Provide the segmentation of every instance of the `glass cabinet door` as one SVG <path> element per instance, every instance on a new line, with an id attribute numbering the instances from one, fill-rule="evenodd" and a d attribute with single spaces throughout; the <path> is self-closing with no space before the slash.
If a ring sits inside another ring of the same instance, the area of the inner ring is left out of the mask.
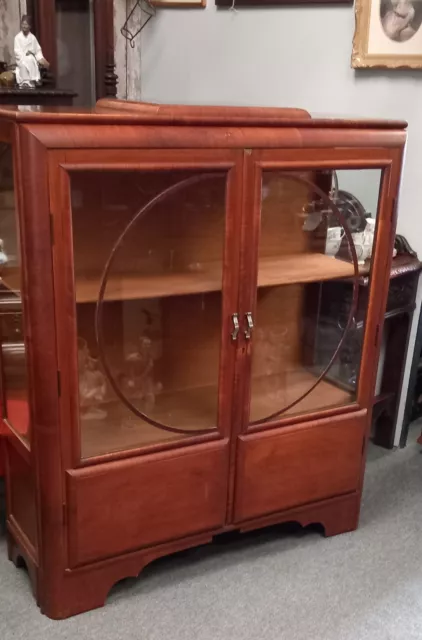
<path id="1" fill-rule="evenodd" d="M 252 371 L 250 387 L 250 424 L 255 425 L 277 420 L 295 414 L 319 411 L 356 402 L 366 310 L 359 298 L 358 275 L 369 275 L 382 173 L 382 169 L 352 169 L 336 171 L 293 171 L 263 170 L 262 175 L 259 248 L 258 257 L 258 284 L 256 306 L 247 320 L 253 327 L 252 354 Z"/>
<path id="2" fill-rule="evenodd" d="M 223 260 L 225 241 L 227 172 L 167 171 L 104 171 L 75 171 L 70 173 L 71 204 L 78 345 L 79 411 L 81 454 L 84 458 L 186 438 L 190 436 L 216 432 L 219 424 L 219 386 L 222 315 Z"/>
<path id="3" fill-rule="evenodd" d="M 14 431 L 25 441 L 29 442 L 29 412 L 26 349 L 23 326 L 21 253 L 20 249 L 19 230 L 15 198 L 13 163 L 13 153 L 11 145 L 0 142 L 0 322 L 2 407 L 3 417 Z"/>

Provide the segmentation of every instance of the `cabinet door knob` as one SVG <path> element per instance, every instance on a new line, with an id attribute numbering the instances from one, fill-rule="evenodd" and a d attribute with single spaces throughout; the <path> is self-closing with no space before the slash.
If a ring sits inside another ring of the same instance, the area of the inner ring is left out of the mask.
<path id="1" fill-rule="evenodd" d="M 247 324 L 247 328 L 244 333 L 246 340 L 250 340 L 252 335 L 252 331 L 254 327 L 253 317 L 251 312 L 247 312 L 245 315 L 246 322 Z"/>
<path id="2" fill-rule="evenodd" d="M 240 327 L 239 322 L 239 318 L 238 313 L 233 313 L 232 316 L 233 330 L 231 334 L 232 341 L 236 341 L 238 337 Z"/>

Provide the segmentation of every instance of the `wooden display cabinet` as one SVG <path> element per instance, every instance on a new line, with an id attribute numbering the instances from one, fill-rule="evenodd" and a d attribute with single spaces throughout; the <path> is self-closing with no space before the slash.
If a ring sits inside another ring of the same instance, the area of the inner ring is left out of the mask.
<path id="1" fill-rule="evenodd" d="M 395 207 L 406 135 L 403 122 L 315 120 L 301 110 L 179 107 L 100 101 L 92 112 L 0 109 L 0 237 L 3 241 L 0 308 L 4 447 L 6 451 L 9 553 L 12 560 L 26 562 L 39 606 L 51 618 L 62 618 L 103 605 L 114 582 L 135 574 L 156 557 L 210 541 L 219 533 L 257 528 L 278 522 L 321 523 L 329 536 L 357 528 L 365 458 L 395 230 Z M 361 265 L 348 222 L 329 194 L 333 170 L 344 188 L 354 192 L 378 223 L 372 258 Z M 369 276 L 368 294 L 358 310 L 362 329 L 353 378 L 345 380 L 337 368 L 356 315 L 360 277 Z M 327 295 L 344 279 L 352 296 L 341 330 L 327 336 Z M 341 258 L 325 255 L 328 221 L 343 235 Z"/>

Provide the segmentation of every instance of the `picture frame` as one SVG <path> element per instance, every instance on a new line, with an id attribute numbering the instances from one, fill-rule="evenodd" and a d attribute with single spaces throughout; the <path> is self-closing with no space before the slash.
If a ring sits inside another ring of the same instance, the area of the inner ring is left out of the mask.
<path id="1" fill-rule="evenodd" d="M 394 69 L 403 68 L 422 69 L 422 0 L 355 0 L 355 16 L 356 24 L 354 36 L 351 64 L 354 69 L 371 68 L 385 68 Z"/>
<path id="2" fill-rule="evenodd" d="M 202 8 L 206 7 L 206 0 L 151 0 L 152 5 L 158 8 Z"/>
<path id="3" fill-rule="evenodd" d="M 265 7 L 281 5 L 290 6 L 318 5 L 323 6 L 329 5 L 333 6 L 342 5 L 352 5 L 354 0 L 233 0 L 221 0 L 215 0 L 216 6 L 219 7 L 233 7 L 237 8 L 242 7 Z"/>

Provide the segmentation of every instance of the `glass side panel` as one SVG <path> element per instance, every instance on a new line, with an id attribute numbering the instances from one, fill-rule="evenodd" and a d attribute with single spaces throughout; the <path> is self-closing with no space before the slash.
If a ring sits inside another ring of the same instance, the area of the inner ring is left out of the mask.
<path id="1" fill-rule="evenodd" d="M 205 174 L 175 171 L 151 172 L 87 172 L 71 173 L 72 212 L 78 343 L 80 426 L 82 458 L 184 438 L 218 428 L 218 392 L 222 299 L 222 273 L 225 226 L 226 173 Z"/>
<path id="2" fill-rule="evenodd" d="M 15 206 L 15 200 L 12 149 L 10 145 L 0 143 L 0 325 L 3 408 L 3 415 L 13 429 L 24 439 L 29 440 L 29 413 L 26 350 L 23 331 L 22 302 L 21 293 L 21 255 L 19 241 L 18 221 Z"/>
<path id="3" fill-rule="evenodd" d="M 371 256 L 382 171 L 375 169 L 337 171 L 297 172 L 264 171 L 262 182 L 262 201 L 259 252 L 257 304 L 254 316 L 250 423 L 260 423 L 290 414 L 309 412 L 355 402 L 368 295 L 362 295 L 354 279 L 355 267 L 362 276 L 370 273 Z"/>

